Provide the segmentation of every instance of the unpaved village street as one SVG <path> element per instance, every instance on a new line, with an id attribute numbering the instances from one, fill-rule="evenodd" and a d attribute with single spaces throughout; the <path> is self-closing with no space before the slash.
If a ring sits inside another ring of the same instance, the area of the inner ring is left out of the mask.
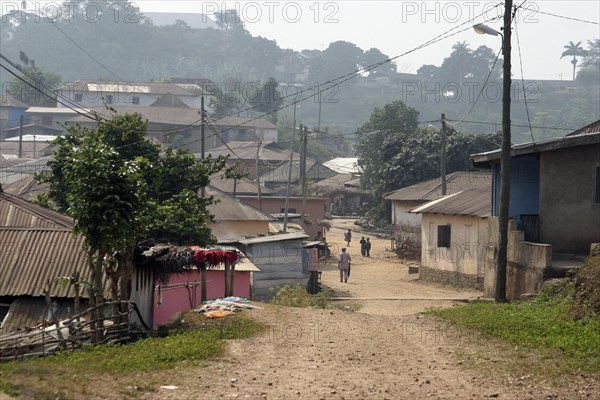
<path id="1" fill-rule="evenodd" d="M 408 268 L 398 262 L 393 253 L 384 251 L 390 242 L 368 235 L 374 243 L 369 260 L 361 257 L 358 243 L 363 233 L 355 232 L 349 250 L 353 258 L 351 278 L 347 284 L 339 282 L 339 275 L 332 262 L 323 273 L 323 284 L 334 289 L 337 295 L 361 299 L 347 303 L 359 311 L 344 311 L 344 301 L 334 310 L 285 308 L 259 304 L 263 309 L 247 311 L 268 325 L 268 329 L 253 339 L 231 341 L 226 356 L 196 368 L 179 368 L 165 373 L 155 385 L 170 385 L 178 387 L 140 395 L 147 399 L 384 399 L 477 399 L 488 398 L 511 399 L 600 399 L 599 385 L 594 377 L 538 377 L 536 371 L 545 369 L 553 360 L 457 328 L 418 313 L 429 307 L 452 306 L 450 299 L 477 298 L 481 293 L 441 288 L 416 282 L 416 275 L 408 275 Z M 327 241 L 340 248 L 342 243 L 343 227 L 354 227 L 350 221 L 336 220 L 334 228 L 328 233 Z"/>

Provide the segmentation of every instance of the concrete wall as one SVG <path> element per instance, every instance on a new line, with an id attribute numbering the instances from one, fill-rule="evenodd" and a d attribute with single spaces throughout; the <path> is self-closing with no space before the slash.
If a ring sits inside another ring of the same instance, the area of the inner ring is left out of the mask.
<path id="1" fill-rule="evenodd" d="M 594 204 L 595 176 L 595 171 L 600 162 L 600 143 L 592 145 L 558 150 L 541 153 L 540 212 L 540 230 L 541 242 L 552 244 L 554 251 L 560 253 L 588 254 L 591 242 L 600 242 L 600 204 Z"/>
<path id="2" fill-rule="evenodd" d="M 175 315 L 180 312 L 188 311 L 197 307 L 201 304 L 201 282 L 200 271 L 195 270 L 186 273 L 174 274 L 170 277 L 167 285 L 162 285 L 160 295 L 156 290 L 154 293 L 154 303 L 153 328 L 168 321 Z M 207 284 L 207 299 L 212 300 L 224 297 L 224 271 L 214 270 L 207 270 L 206 274 Z M 250 292 L 252 272 L 242 271 L 235 271 L 233 296 L 249 298 Z M 188 284 L 189 288 L 183 285 Z M 162 304 L 158 304 L 160 299 Z"/>
<path id="3" fill-rule="evenodd" d="M 511 158 L 511 185 L 509 218 L 519 221 L 522 214 L 539 215 L 540 169 L 538 158 L 538 154 L 516 157 Z M 493 215 L 498 217 L 500 204 L 500 164 L 495 164 L 493 170 L 494 177 L 492 186 L 494 199 L 493 204 Z"/>
<path id="4" fill-rule="evenodd" d="M 406 226 L 409 227 L 419 227 L 421 224 L 421 214 L 409 213 L 409 211 L 425 203 L 425 201 L 397 201 L 391 200 L 392 223 L 398 227 Z"/>
<path id="5" fill-rule="evenodd" d="M 480 288 L 483 281 L 485 261 L 485 250 L 488 245 L 490 227 L 488 219 L 474 216 L 458 216 L 424 213 L 422 217 L 421 242 L 421 264 L 423 272 L 420 278 L 440 281 L 439 277 L 446 275 L 450 281 L 444 283 L 451 283 L 451 281 L 463 281 L 462 286 L 466 285 Z M 451 247 L 437 247 L 437 233 L 440 225 L 451 225 Z M 432 270 L 442 272 L 434 274 Z"/>
<path id="6" fill-rule="evenodd" d="M 306 198 L 306 215 L 309 220 L 323 220 L 325 217 L 325 212 L 328 199 L 324 198 L 313 198 Z M 265 195 L 262 199 L 262 211 L 268 214 L 273 214 L 282 213 L 281 210 L 285 208 L 285 197 L 266 197 Z M 296 209 L 295 213 L 301 213 L 302 209 L 302 198 L 293 197 L 289 199 L 289 209 Z M 260 209 L 259 205 L 258 198 L 254 196 L 237 196 L 236 198 L 247 204 Z M 314 237 L 321 229 L 318 225 L 308 224 L 302 224 L 305 231 L 310 237 Z"/>
<path id="7" fill-rule="evenodd" d="M 546 270 L 551 266 L 552 258 L 552 245 L 532 243 L 523 241 L 524 233 L 516 230 L 516 221 L 510 220 L 508 238 L 506 295 L 508 300 L 518 300 L 522 294 L 537 293 L 542 286 Z M 494 297 L 496 284 L 496 260 L 498 249 L 497 242 L 493 241 L 485 250 L 485 264 L 484 297 Z M 490 218 L 490 228 L 497 239 L 498 218 Z"/>

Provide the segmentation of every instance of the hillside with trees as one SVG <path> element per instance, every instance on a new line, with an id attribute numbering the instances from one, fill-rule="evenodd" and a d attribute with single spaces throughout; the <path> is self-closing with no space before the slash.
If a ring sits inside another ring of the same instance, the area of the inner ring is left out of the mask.
<path id="1" fill-rule="evenodd" d="M 384 62 L 392 57 L 375 48 L 363 49 L 348 41 L 336 41 L 323 50 L 304 50 L 299 52 L 279 47 L 276 41 L 250 35 L 243 21 L 232 11 L 213 16 L 214 26 L 201 29 L 191 27 L 182 21 L 160 26 L 138 12 L 125 0 L 106 1 L 105 15 L 92 23 L 79 12 L 65 13 L 55 18 L 40 18 L 28 13 L 16 12 L 3 16 L 0 26 L 3 54 L 17 62 L 22 54 L 35 61 L 35 68 L 52 78 L 59 75 L 65 83 L 83 78 L 127 81 L 168 81 L 172 78 L 207 78 L 215 83 L 214 91 L 219 101 L 215 106 L 220 115 L 229 115 L 249 109 L 256 115 L 279 110 L 273 121 L 292 120 L 294 101 L 304 99 L 297 108 L 297 120 L 314 129 L 337 131 L 349 135 L 367 121 L 374 109 L 398 100 L 419 111 L 420 122 L 437 119 L 443 111 L 450 123 L 461 120 L 457 130 L 475 133 L 492 133 L 500 130 L 501 98 L 501 58 L 487 46 L 472 48 L 467 42 L 448 43 L 449 53 L 440 65 L 422 65 L 415 74 L 398 73 L 394 62 Z M 599 39 L 569 43 L 562 54 L 566 61 L 576 59 L 576 80 L 520 82 L 514 70 L 512 120 L 515 125 L 513 132 L 515 142 L 546 139 L 567 133 L 569 128 L 577 128 L 600 118 L 600 68 L 598 64 Z M 296 95 L 288 86 L 273 90 L 278 83 L 302 84 L 302 94 Z M 251 97 L 247 87 L 262 87 L 267 91 Z M 88 0 L 68 3 L 82 9 L 92 3 Z M 3 73 L 2 81 L 10 81 L 13 77 Z M 528 120 L 533 126 L 530 132 Z"/>

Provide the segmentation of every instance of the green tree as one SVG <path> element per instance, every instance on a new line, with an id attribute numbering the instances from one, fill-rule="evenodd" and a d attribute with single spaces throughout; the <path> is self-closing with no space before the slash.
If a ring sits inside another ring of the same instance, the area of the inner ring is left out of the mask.
<path id="1" fill-rule="evenodd" d="M 232 177 L 232 168 L 226 167 L 226 158 L 199 160 L 184 151 L 168 149 L 161 153 L 159 147 L 145 138 L 147 123 L 139 114 L 114 114 L 110 120 L 98 120 L 97 129 L 89 129 L 78 125 L 69 127 L 67 134 L 52 142 L 56 147 L 53 160 L 48 163 L 50 171 L 38 176 L 38 180 L 49 183 L 50 189 L 46 199 L 58 209 L 64 211 L 75 220 L 74 232 L 82 234 L 87 245 L 92 285 L 89 290 L 90 297 L 95 304 L 103 303 L 103 277 L 108 274 L 112 298 L 128 299 L 127 284 L 133 272 L 133 254 L 138 241 L 147 238 L 159 238 L 182 244 L 208 245 L 215 240 L 207 226 L 212 218 L 206 207 L 213 202 L 211 198 L 200 198 L 197 193 L 200 188 L 209 184 L 209 175 L 220 172 Z"/>
<path id="2" fill-rule="evenodd" d="M 389 218 L 389 210 L 383 199 L 385 193 L 426 180 L 440 177 L 440 158 L 441 140 L 440 133 L 418 128 L 418 112 L 400 101 L 395 101 L 379 109 L 375 109 L 368 122 L 359 129 L 355 148 L 362 171 L 361 186 L 372 193 L 381 200 L 378 206 L 370 214 L 376 218 Z M 448 133 L 447 162 L 447 173 L 469 169 L 469 155 L 497 148 L 500 138 L 499 134 L 489 135 L 469 135 L 456 132 L 450 128 Z"/>
<path id="3" fill-rule="evenodd" d="M 24 51 L 20 51 L 20 59 L 23 64 L 18 66 L 22 70 L 18 77 L 13 78 L 6 88 L 6 93 L 31 106 L 56 106 L 56 89 L 58 89 L 61 83 L 61 77 L 58 73 L 51 72 L 37 66 L 34 60 L 29 58 Z"/>
<path id="4" fill-rule="evenodd" d="M 596 39 L 594 40 L 588 40 L 588 46 L 587 53 L 584 57 L 584 59 L 581 64 L 582 67 L 594 67 L 600 70 L 600 39 Z"/>
<path id="5" fill-rule="evenodd" d="M 561 56 L 561 59 L 567 56 L 572 56 L 571 64 L 573 65 L 573 82 L 576 78 L 576 68 L 578 61 L 577 57 L 583 57 L 587 55 L 587 51 L 581 47 L 581 41 L 576 43 L 569 41 L 569 43 L 564 46 L 564 50 Z"/>

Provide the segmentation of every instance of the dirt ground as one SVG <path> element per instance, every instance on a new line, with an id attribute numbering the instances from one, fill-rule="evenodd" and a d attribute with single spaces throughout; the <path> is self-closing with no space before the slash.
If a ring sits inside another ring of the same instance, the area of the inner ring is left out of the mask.
<path id="1" fill-rule="evenodd" d="M 534 373 L 553 361 L 533 353 L 516 350 L 505 345 L 418 314 L 428 307 L 452 306 L 454 299 L 477 298 L 481 293 L 429 286 L 415 282 L 416 276 L 408 274 L 408 267 L 398 263 L 392 253 L 386 250 L 390 245 L 389 241 L 369 236 L 373 242 L 370 258 L 361 258 L 358 242 L 363 233 L 355 232 L 349 250 L 353 260 L 349 283 L 341 283 L 332 261 L 322 274 L 323 284 L 335 289 L 335 295 L 357 298 L 349 304 L 360 307 L 357 311 L 281 308 L 265 304 L 262 309 L 248 311 L 268 325 L 268 329 L 257 338 L 232 341 L 226 357 L 195 369 L 179 369 L 165 373 L 157 385 L 172 385 L 178 388 L 162 389 L 142 397 L 149 399 L 370 399 L 471 399 L 490 398 L 513 399 L 600 399 L 600 387 L 596 378 L 580 376 L 550 378 Z M 354 227 L 351 221 L 338 220 L 327 236 L 328 243 L 341 247 L 343 228 Z"/>
<path id="2" fill-rule="evenodd" d="M 450 325 L 419 313 L 429 307 L 448 307 L 460 300 L 476 298 L 482 293 L 426 285 L 418 282 L 388 249 L 391 242 L 368 235 L 373 243 L 370 259 L 361 257 L 358 243 L 363 233 L 354 231 L 349 250 L 353 260 L 349 283 L 340 283 L 335 261 L 331 260 L 322 273 L 323 284 L 335 290 L 335 296 L 354 298 L 348 302 L 335 302 L 341 307 L 333 310 L 289 308 L 257 303 L 262 309 L 245 311 L 269 327 L 256 338 L 231 341 L 224 357 L 206 362 L 197 367 L 180 367 L 146 377 L 138 377 L 141 389 L 135 389 L 127 377 L 111 383 L 93 385 L 88 388 L 86 398 L 94 399 L 130 398 L 130 394 L 139 399 L 205 400 L 237 398 L 242 399 L 361 399 L 486 399 L 600 399 L 600 387 L 596 376 L 563 375 L 554 358 L 534 352 L 516 349 L 508 345 Z M 334 220 L 335 226 L 326 237 L 337 253 L 341 247 L 343 230 L 349 227 L 356 228 L 351 220 Z M 344 304 L 352 306 L 358 311 L 345 311 Z"/>

